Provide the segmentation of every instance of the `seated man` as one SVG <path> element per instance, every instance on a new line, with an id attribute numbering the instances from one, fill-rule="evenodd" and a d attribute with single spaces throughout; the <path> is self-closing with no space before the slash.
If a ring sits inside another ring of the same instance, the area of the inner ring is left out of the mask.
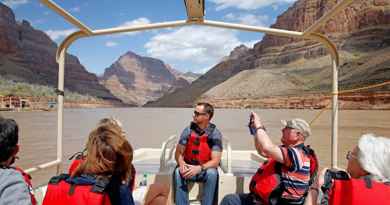
<path id="1" fill-rule="evenodd" d="M 210 205 L 213 203 L 215 190 L 217 185 L 218 177 L 217 167 L 218 167 L 221 159 L 222 145 L 222 135 L 215 125 L 209 122 L 213 118 L 214 110 L 211 104 L 205 103 L 198 103 L 195 108 L 193 119 L 190 126 L 184 129 L 180 137 L 179 143 L 176 148 L 175 158 L 179 167 L 175 168 L 174 177 L 176 185 L 175 196 L 176 205 L 187 205 L 189 204 L 187 183 L 191 181 L 200 182 L 204 182 L 201 205 Z"/>
<path id="2" fill-rule="evenodd" d="M 309 187 L 315 176 L 318 168 L 318 163 L 313 150 L 304 145 L 304 141 L 309 137 L 311 133 L 310 128 L 307 122 L 301 119 L 295 119 L 283 121 L 284 127 L 282 130 L 281 146 L 278 146 L 273 143 L 267 133 L 265 127 L 256 113 L 252 113 L 250 123 L 251 134 L 254 136 L 255 146 L 260 155 L 269 159 L 259 169 L 253 177 L 250 183 L 250 194 L 232 194 L 225 196 L 220 205 L 255 205 L 259 204 L 263 205 L 288 204 L 303 204 L 308 191 Z"/>
<path id="3" fill-rule="evenodd" d="M 35 205 L 36 201 L 32 193 L 31 177 L 18 168 L 10 166 L 15 162 L 16 156 L 19 150 L 18 142 L 19 136 L 17 123 L 11 119 L 4 119 L 0 117 L 0 204 L 9 204 L 28 205 L 32 204 Z"/>

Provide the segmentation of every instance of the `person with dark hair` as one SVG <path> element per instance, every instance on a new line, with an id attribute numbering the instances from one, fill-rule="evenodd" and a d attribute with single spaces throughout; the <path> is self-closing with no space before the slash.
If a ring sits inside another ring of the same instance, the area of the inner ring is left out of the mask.
<path id="1" fill-rule="evenodd" d="M 175 193 L 175 200 L 177 205 L 189 205 L 188 192 L 188 182 L 204 182 L 201 205 L 211 205 L 214 199 L 218 178 L 218 173 L 217 168 L 219 165 L 221 159 L 222 147 L 222 135 L 215 125 L 210 122 L 214 114 L 213 106 L 208 103 L 198 103 L 195 108 L 193 116 L 193 120 L 190 125 L 183 130 L 176 148 L 175 158 L 178 165 L 174 172 L 174 178 L 176 186 Z"/>
<path id="2" fill-rule="evenodd" d="M 22 169 L 12 166 L 17 158 L 17 154 L 19 150 L 18 139 L 19 141 L 19 129 L 17 123 L 12 119 L 5 119 L 0 116 L 0 204 L 31 204 L 35 205 L 36 201 L 34 196 L 32 193 L 31 177 L 22 170 Z"/>
<path id="3" fill-rule="evenodd" d="M 86 147 L 86 154 L 84 159 L 75 168 L 71 174 L 64 174 L 54 177 L 50 180 L 44 200 L 43 205 L 87 204 L 126 205 L 134 205 L 134 201 L 132 195 L 132 191 L 129 184 L 133 176 L 132 162 L 133 158 L 133 148 L 127 140 L 123 131 L 119 126 L 113 123 L 102 123 L 90 133 Z"/>

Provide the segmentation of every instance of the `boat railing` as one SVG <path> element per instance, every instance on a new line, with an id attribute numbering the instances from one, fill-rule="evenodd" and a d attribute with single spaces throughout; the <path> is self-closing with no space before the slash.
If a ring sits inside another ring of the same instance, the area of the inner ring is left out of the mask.
<path id="1" fill-rule="evenodd" d="M 170 136 L 167 140 L 163 142 L 161 149 L 160 164 L 160 172 L 167 172 L 169 168 L 168 165 L 169 161 L 174 159 L 174 152 L 176 144 L 177 144 L 178 138 L 176 135 L 172 135 L 174 136 Z M 168 157 L 166 157 L 167 152 L 169 153 Z"/>

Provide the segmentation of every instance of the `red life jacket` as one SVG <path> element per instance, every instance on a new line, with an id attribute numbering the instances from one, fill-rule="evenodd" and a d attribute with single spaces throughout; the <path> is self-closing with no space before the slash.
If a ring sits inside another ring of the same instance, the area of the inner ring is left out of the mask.
<path id="1" fill-rule="evenodd" d="M 325 174 L 324 185 L 320 188 L 324 191 L 324 195 L 321 201 L 321 204 L 326 205 L 347 205 L 386 204 L 390 204 L 390 185 L 374 181 L 370 177 L 366 176 L 361 179 L 354 179 L 350 178 L 346 172 L 342 171 L 333 171 L 327 170 Z"/>
<path id="2" fill-rule="evenodd" d="M 260 201 L 265 205 L 273 205 L 278 203 L 284 190 L 281 184 L 281 177 L 282 169 L 284 169 L 283 165 L 275 160 L 270 158 L 265 162 L 262 165 L 253 176 L 249 185 L 250 192 L 253 194 L 256 199 Z M 309 187 L 312 183 L 317 175 L 318 169 L 318 161 L 316 156 L 314 152 L 309 146 L 303 148 L 307 155 L 310 161 L 310 174 Z M 307 194 L 307 190 L 304 196 L 304 198 Z"/>
<path id="3" fill-rule="evenodd" d="M 110 197 L 104 191 L 109 182 L 107 178 L 97 179 L 93 182 L 86 180 L 77 177 L 70 179 L 70 175 L 66 174 L 62 174 L 51 179 L 48 185 L 44 200 L 42 205 L 70 205 L 68 204 L 77 205 L 87 205 L 91 204 L 98 205 L 111 205 Z"/>
<path id="4" fill-rule="evenodd" d="M 14 169 L 19 172 L 23 176 L 24 180 L 28 187 L 30 196 L 31 198 L 32 205 L 36 205 L 37 203 L 37 202 L 33 193 L 33 189 L 31 179 L 32 179 L 30 175 L 26 173 L 21 169 L 17 167 L 11 167 Z"/>
<path id="5" fill-rule="evenodd" d="M 184 155 L 184 159 L 188 164 L 197 165 L 201 165 L 211 160 L 211 150 L 208 144 L 208 135 L 204 132 L 200 137 L 194 130 L 193 132 L 192 130 L 185 148 Z"/>
<path id="6" fill-rule="evenodd" d="M 78 158 L 74 159 L 71 163 L 70 168 L 69 166 L 68 172 L 70 175 L 76 171 L 76 170 L 79 166 L 84 160 L 85 159 L 79 159 Z"/>

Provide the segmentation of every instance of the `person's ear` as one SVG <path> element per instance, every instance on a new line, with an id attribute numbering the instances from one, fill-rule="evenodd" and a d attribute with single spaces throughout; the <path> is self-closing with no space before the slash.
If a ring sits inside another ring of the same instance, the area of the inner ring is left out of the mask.
<path id="1" fill-rule="evenodd" d="M 300 132 L 299 133 L 299 139 L 303 141 L 305 140 L 305 139 L 304 135 Z"/>

